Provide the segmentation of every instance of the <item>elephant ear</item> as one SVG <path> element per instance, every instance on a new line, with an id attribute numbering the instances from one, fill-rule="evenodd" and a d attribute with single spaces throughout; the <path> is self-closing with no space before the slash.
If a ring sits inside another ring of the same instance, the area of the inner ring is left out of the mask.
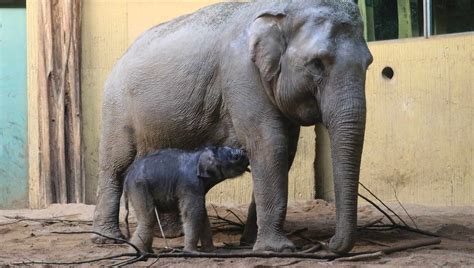
<path id="1" fill-rule="evenodd" d="M 212 149 L 206 148 L 200 155 L 198 160 L 197 175 L 199 178 L 203 178 L 207 179 L 214 178 L 219 175 L 219 162 L 216 158 L 216 156 Z"/>
<path id="2" fill-rule="evenodd" d="M 249 46 L 251 58 L 258 68 L 265 81 L 271 81 L 280 71 L 280 60 L 286 48 L 286 43 L 281 28 L 282 21 L 285 16 L 284 12 L 270 11 L 266 11 L 259 14 L 251 25 L 249 30 L 250 38 Z"/>

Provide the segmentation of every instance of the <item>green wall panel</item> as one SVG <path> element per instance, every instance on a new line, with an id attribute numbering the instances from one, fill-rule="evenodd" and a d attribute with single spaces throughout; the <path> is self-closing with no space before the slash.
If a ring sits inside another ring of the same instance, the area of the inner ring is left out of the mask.
<path id="1" fill-rule="evenodd" d="M 19 208 L 28 206 L 28 178 L 27 155 L 27 98 L 26 75 L 26 19 L 25 15 L 26 11 L 24 8 L 0 8 L 0 208 Z"/>

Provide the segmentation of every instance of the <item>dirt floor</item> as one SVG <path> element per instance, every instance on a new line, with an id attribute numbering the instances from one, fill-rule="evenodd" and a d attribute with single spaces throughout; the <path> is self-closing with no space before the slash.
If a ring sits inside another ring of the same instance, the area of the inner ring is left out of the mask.
<path id="1" fill-rule="evenodd" d="M 175 267 L 257 267 L 296 266 L 300 267 L 320 265 L 362 265 L 366 264 L 450 266 L 474 266 L 474 208 L 438 208 L 415 206 L 405 206 L 420 228 L 442 236 L 442 244 L 399 252 L 369 260 L 354 262 L 328 261 L 288 258 L 245 258 L 215 259 L 163 258 L 134 264 L 134 266 Z M 77 261 L 112 255 L 130 251 L 126 245 L 96 245 L 91 243 L 89 234 L 68 235 L 50 233 L 54 231 L 82 231 L 91 230 L 91 222 L 94 206 L 84 205 L 53 205 L 46 209 L 40 210 L 0 210 L 0 266 L 10 265 L 25 261 Z M 333 231 L 335 218 L 335 209 L 333 205 L 320 200 L 290 204 L 285 229 L 289 232 L 304 228 L 308 229 L 290 237 L 301 250 L 308 247 L 308 239 L 324 241 L 328 239 Z M 377 250 L 430 238 L 424 235 L 398 230 L 384 231 L 360 230 L 358 240 L 354 252 Z M 237 243 L 240 236 L 239 231 L 227 226 L 225 231 L 215 231 L 219 224 L 214 219 L 214 242 L 219 248 L 216 252 L 237 252 L 227 247 Z M 217 212 L 221 217 L 237 222 L 238 221 L 228 210 L 235 212 L 240 218 L 244 219 L 246 206 L 233 207 L 208 207 L 209 214 L 214 216 Z M 359 209 L 359 222 L 360 226 L 381 218 L 381 214 L 370 206 L 364 206 Z M 107 260 L 83 266 L 112 265 L 122 260 Z M 182 237 L 169 240 L 170 246 L 175 247 L 182 246 L 183 241 Z M 155 238 L 154 247 L 157 251 L 165 245 L 162 238 Z M 396 209 L 397 214 L 403 214 L 401 209 Z M 133 214 L 130 222 L 134 223 Z"/>

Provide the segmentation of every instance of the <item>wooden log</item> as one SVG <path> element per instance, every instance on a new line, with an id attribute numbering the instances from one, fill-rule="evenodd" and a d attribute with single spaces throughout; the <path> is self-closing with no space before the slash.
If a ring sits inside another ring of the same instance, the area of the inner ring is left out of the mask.
<path id="1" fill-rule="evenodd" d="M 358 3 L 359 8 L 364 24 L 364 36 L 367 42 L 368 41 L 374 41 L 375 39 L 374 19 L 373 0 L 359 0 Z"/>
<path id="2" fill-rule="evenodd" d="M 39 7 L 39 49 L 39 67 L 38 78 L 39 82 L 40 136 L 40 181 L 44 181 L 42 193 L 46 195 L 46 204 L 53 203 L 84 202 L 84 171 L 82 157 L 81 130 L 80 73 L 81 0 L 41 0 Z"/>
<path id="3" fill-rule="evenodd" d="M 70 158 L 71 171 L 70 174 L 73 174 L 74 182 L 74 188 L 75 202 L 77 203 L 81 203 L 85 201 L 85 170 L 83 158 L 81 108 L 81 78 L 80 74 L 81 66 L 81 46 L 82 42 L 81 35 L 81 19 L 82 1 L 73 1 L 72 8 L 73 15 L 72 20 L 72 58 L 69 62 L 68 70 L 75 70 L 69 73 L 69 80 L 72 81 L 70 90 L 68 95 L 70 99 L 70 110 L 68 114 L 70 117 L 68 121 L 70 125 L 70 136 L 71 136 L 69 148 L 71 153 L 69 154 Z"/>
<path id="4" fill-rule="evenodd" d="M 67 201 L 79 203 L 84 201 L 84 193 L 83 189 L 84 177 L 82 156 L 81 133 L 81 121 L 80 70 L 81 27 L 81 17 L 80 13 L 81 9 L 81 1 L 68 0 L 63 2 L 62 11 L 63 36 L 62 49 L 62 87 L 64 90 L 64 101 L 63 106 L 65 110 L 64 129 L 66 133 L 64 142 L 65 146 L 65 159 L 66 163 L 65 178 L 67 189 Z"/>

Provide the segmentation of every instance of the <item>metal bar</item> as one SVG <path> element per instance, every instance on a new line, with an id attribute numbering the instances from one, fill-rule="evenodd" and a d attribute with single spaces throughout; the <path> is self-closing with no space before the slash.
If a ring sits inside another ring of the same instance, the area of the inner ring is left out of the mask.
<path id="1" fill-rule="evenodd" d="M 432 0 L 427 0 L 427 35 L 429 38 L 433 33 L 432 29 L 433 21 L 432 13 L 433 9 L 432 4 Z"/>
<path id="2" fill-rule="evenodd" d="M 429 38 L 432 34 L 432 0 L 424 0 L 423 3 L 423 14 L 424 20 L 423 18 L 424 25 L 423 30 L 424 28 L 424 36 L 425 38 Z"/>
<path id="3" fill-rule="evenodd" d="M 427 0 L 423 0 L 423 35 L 426 39 L 428 37 L 427 34 L 427 26 L 426 22 L 427 14 Z"/>

